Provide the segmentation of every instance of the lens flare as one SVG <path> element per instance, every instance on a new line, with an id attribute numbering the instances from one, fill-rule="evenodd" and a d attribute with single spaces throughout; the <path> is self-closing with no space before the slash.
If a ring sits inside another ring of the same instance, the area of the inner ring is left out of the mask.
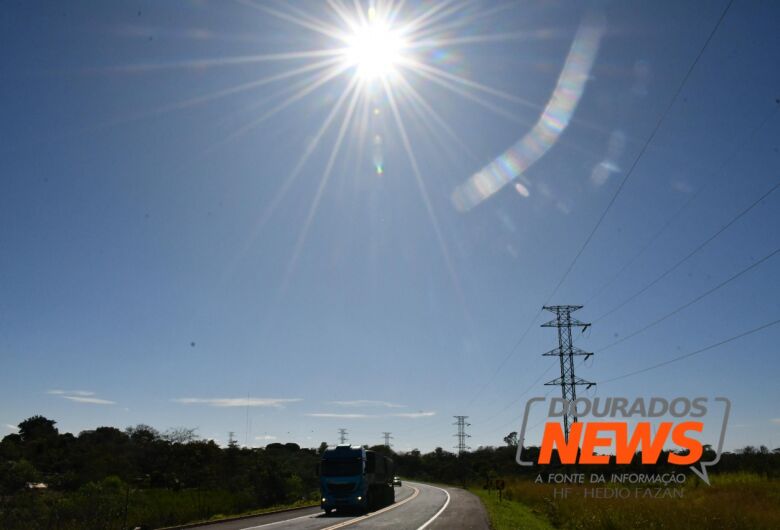
<path id="1" fill-rule="evenodd" d="M 442 2 L 407 2 L 403 0 L 328 0 L 325 16 L 289 3 L 239 0 L 242 4 L 276 20 L 314 34 L 317 45 L 327 38 L 322 50 L 303 46 L 302 50 L 243 57 L 226 57 L 157 65 L 131 65 L 127 73 L 157 69 L 229 66 L 260 62 L 290 62 L 290 67 L 269 77 L 228 88 L 187 101 L 182 106 L 199 104 L 268 84 L 290 81 L 283 90 L 258 104 L 259 112 L 222 141 L 235 140 L 309 95 L 327 93 L 321 104 L 330 110 L 257 221 L 236 262 L 248 249 L 291 191 L 295 182 L 320 148 L 330 150 L 286 270 L 280 293 L 284 291 L 305 248 L 307 237 L 332 176 L 337 173 L 338 163 L 352 154 L 357 167 L 368 161 L 373 175 L 398 178 L 401 165 L 391 156 L 398 148 L 405 154 L 443 259 L 465 315 L 470 318 L 444 232 L 427 188 L 426 177 L 417 162 L 416 139 L 423 137 L 421 130 L 408 130 L 405 121 L 412 118 L 453 156 L 452 163 L 461 152 L 479 160 L 437 110 L 436 91 L 443 89 L 508 119 L 517 120 L 499 101 L 538 107 L 516 94 L 505 92 L 470 77 L 466 49 L 476 45 L 530 38 L 526 32 L 474 34 L 471 29 L 477 21 L 499 16 L 509 4 L 481 10 L 468 0 L 449 0 Z M 459 191 L 466 199 L 453 198 L 468 209 L 520 174 L 553 144 L 568 124 L 588 76 L 601 33 L 580 30 L 552 98 L 537 125 L 519 147 L 474 177 Z M 533 189 L 526 179 L 517 179 L 515 189 L 521 196 L 528 197 Z M 502 176 L 500 185 L 484 184 L 481 179 L 497 171 Z M 334 128 L 338 131 L 329 148 L 323 144 L 334 136 L 328 132 Z M 341 79 L 345 74 L 350 78 L 345 89 Z M 348 142 L 357 139 L 356 149 Z"/>
<path id="2" fill-rule="evenodd" d="M 554 145 L 569 123 L 582 95 L 594 61 L 596 57 L 605 26 L 603 18 L 593 17 L 585 22 L 578 30 L 560 75 L 555 89 L 540 118 L 529 132 L 497 158 L 456 188 L 452 194 L 451 199 L 457 209 L 462 212 L 473 208 L 518 177 L 545 154 Z"/>

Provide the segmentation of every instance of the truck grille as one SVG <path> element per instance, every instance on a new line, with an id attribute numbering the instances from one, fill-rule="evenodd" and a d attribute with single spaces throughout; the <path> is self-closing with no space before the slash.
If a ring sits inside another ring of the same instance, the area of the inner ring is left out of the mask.
<path id="1" fill-rule="evenodd" d="M 345 494 L 354 491 L 355 487 L 355 483 L 328 483 L 327 485 L 328 491 L 334 494 Z"/>

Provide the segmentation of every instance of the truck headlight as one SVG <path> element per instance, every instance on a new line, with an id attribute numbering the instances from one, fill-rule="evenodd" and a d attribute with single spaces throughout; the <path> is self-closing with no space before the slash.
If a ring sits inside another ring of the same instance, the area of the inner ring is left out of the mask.
<path id="1" fill-rule="evenodd" d="M 328 500 L 324 497 L 323 496 L 322 501 L 323 503 L 327 501 Z"/>
<path id="2" fill-rule="evenodd" d="M 362 496 L 358 496 L 357 499 L 359 501 L 363 500 L 362 499 Z"/>

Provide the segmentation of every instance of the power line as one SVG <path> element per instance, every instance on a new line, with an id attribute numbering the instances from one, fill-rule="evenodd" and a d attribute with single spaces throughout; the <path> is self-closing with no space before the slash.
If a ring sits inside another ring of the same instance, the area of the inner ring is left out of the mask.
<path id="1" fill-rule="evenodd" d="M 763 330 L 780 324 L 780 318 L 762 325 L 696 350 L 638 370 L 633 371 L 614 377 L 600 381 L 597 384 L 601 385 L 623 379 L 672 364 L 718 347 L 734 341 L 751 335 Z"/>
<path id="2" fill-rule="evenodd" d="M 756 262 L 738 272 L 695 298 L 672 311 L 641 328 L 601 348 L 597 348 L 597 351 L 602 352 L 635 336 L 641 333 L 665 320 L 696 303 L 753 269 L 770 259 L 780 252 L 780 247 L 773 251 Z"/>
<path id="3" fill-rule="evenodd" d="M 391 448 L 391 444 L 390 441 L 393 437 L 391 436 L 391 432 L 383 432 L 384 443 L 384 447 Z"/>
<path id="4" fill-rule="evenodd" d="M 344 445 L 346 443 L 348 431 L 344 428 L 340 428 L 338 429 L 339 437 L 339 441 L 340 445 Z"/>
<path id="5" fill-rule="evenodd" d="M 659 282 L 700 251 L 740 219 L 754 208 L 766 198 L 780 187 L 780 181 L 760 197 L 744 209 L 688 254 L 677 262 L 656 278 L 612 309 L 603 314 L 593 321 L 597 322 L 617 311 Z"/>
<path id="6" fill-rule="evenodd" d="M 554 296 L 574 267 L 580 257 L 598 229 L 640 161 L 659 130 L 661 125 L 671 110 L 689 79 L 692 73 L 724 19 L 734 0 L 730 0 L 722 12 L 718 20 L 683 78 L 669 103 L 660 116 L 651 132 L 610 200 L 598 220 L 553 291 L 550 298 Z"/>
<path id="7" fill-rule="evenodd" d="M 585 306 L 599 296 L 633 264 L 640 257 L 650 248 L 653 244 L 672 224 L 680 215 L 684 211 L 706 190 L 711 186 L 714 180 L 709 178 L 705 183 L 696 190 L 668 219 L 660 229 L 656 231 L 642 248 L 631 258 L 609 279 L 605 282 L 585 301 Z M 750 132 L 720 165 L 712 174 L 717 174 L 724 170 L 728 165 L 745 146 L 753 143 L 754 138 L 777 112 L 780 107 L 776 105 L 774 111 L 767 114 Z"/>
<path id="8" fill-rule="evenodd" d="M 600 353 L 641 333 L 696 303 L 700 301 L 707 296 L 713 293 L 744 274 L 780 253 L 779 247 L 756 262 L 736 273 L 727 279 L 686 303 L 643 327 L 618 340 L 611 343 L 606 346 L 597 349 Z M 583 364 L 584 361 L 579 364 Z"/>
<path id="9" fill-rule="evenodd" d="M 780 252 L 780 248 L 777 248 L 757 261 L 751 264 L 688 302 L 637 330 L 622 338 L 596 350 L 602 352 L 639 334 L 671 317 L 683 310 L 698 302 L 750 271 L 772 258 Z M 506 406 L 496 414 L 490 417 L 486 422 L 491 421 L 521 400 L 523 396 L 527 394 L 535 384 L 539 382 L 542 378 L 552 367 L 553 363 L 517 398 Z M 706 348 L 707 349 L 720 345 L 721 343 L 717 344 Z M 585 360 L 584 358 L 578 365 L 579 366 L 583 364 Z M 706 350 L 701 350 L 694 353 L 699 353 Z M 757 328 L 757 331 L 764 328 Z"/>
<path id="10" fill-rule="evenodd" d="M 490 422 L 502 414 L 507 410 L 521 401 L 521 399 L 531 391 L 534 387 L 555 365 L 557 361 L 553 361 L 539 376 L 535 381 L 528 385 L 524 391 L 512 401 L 508 403 L 505 407 L 494 414 L 484 421 L 485 424 Z"/>
<path id="11" fill-rule="evenodd" d="M 663 122 L 673 107 L 683 89 L 687 83 L 693 71 L 709 45 L 731 7 L 734 0 L 730 0 L 723 10 L 720 16 L 697 55 L 694 59 L 672 98 L 666 108 L 660 116 L 651 132 L 603 212 L 559 281 L 547 299 L 544 305 L 548 304 L 563 284 L 573 269 L 582 254 L 590 242 L 627 182 L 658 132 Z M 517 349 L 522 343 L 541 314 L 541 309 L 533 318 L 520 337 L 510 349 L 493 374 L 472 397 L 467 406 L 472 405 L 501 371 L 506 364 L 514 355 Z M 533 384 L 543 377 L 544 373 Z"/>
<path id="12" fill-rule="evenodd" d="M 540 315 L 542 314 L 542 309 L 540 309 L 533 318 L 520 337 L 508 351 L 506 355 L 491 376 L 477 392 L 473 395 L 471 399 L 467 404 L 467 406 L 471 406 L 476 400 L 478 396 L 482 394 L 484 391 L 501 371 L 506 363 L 512 358 L 515 352 L 516 348 L 518 348 L 532 328 Z"/>
<path id="13" fill-rule="evenodd" d="M 780 319 L 778 319 L 729 338 L 699 349 L 644 368 L 626 373 L 619 376 L 601 381 L 597 384 L 603 384 L 616 381 L 659 368 L 682 360 L 696 355 L 753 334 L 770 327 L 780 324 Z"/>
<path id="14" fill-rule="evenodd" d="M 505 423 L 502 427 L 495 429 L 503 431 L 511 425 L 515 424 L 523 419 L 523 413 L 519 416 L 514 418 L 507 423 Z M 539 425 L 541 423 L 547 420 L 546 416 L 542 421 L 535 424 L 528 428 L 527 431 L 528 431 Z M 543 397 L 546 398 L 553 392 L 553 388 L 550 388 L 544 395 Z"/>
<path id="15" fill-rule="evenodd" d="M 652 245 L 652 244 L 672 223 L 704 190 L 708 188 L 712 181 L 708 180 L 705 184 L 696 191 L 650 239 L 646 245 L 632 258 L 609 280 L 603 284 L 588 300 L 592 300 L 596 298 Z M 648 329 L 700 300 L 748 271 L 773 256 L 777 252 L 773 252 L 757 262 L 688 303 L 680 307 L 630 335 L 625 337 L 602 348 L 596 348 L 599 352 L 603 351 Z M 751 144 L 753 139 L 776 114 L 780 107 L 775 107 L 774 111 L 766 115 L 752 130 L 743 141 L 720 166 L 717 171 L 723 170 L 745 145 Z M 547 367 L 543 373 L 527 387 L 524 392 L 498 412 L 485 421 L 490 422 L 518 403 L 544 376 L 552 367 L 554 363 Z M 577 365 L 583 365 L 584 360 Z M 499 368 L 500 369 L 506 361 L 508 357 Z M 596 321 L 600 320 L 603 316 L 596 319 Z M 531 329 L 530 325 L 526 332 Z M 537 315 L 541 314 L 541 310 Z"/>
<path id="16" fill-rule="evenodd" d="M 696 303 L 702 299 L 723 287 L 729 283 L 763 263 L 775 255 L 780 251 L 780 247 L 769 254 L 710 289 L 700 295 L 692 300 L 636 331 L 604 347 L 595 349 L 600 352 L 612 347 L 641 333 Z M 519 402 L 544 376 L 551 369 L 555 363 L 552 363 L 539 377 L 528 386 L 524 392 L 498 412 L 485 421 L 490 422 L 511 407 Z M 585 359 L 583 359 L 577 366 L 583 365 Z"/>
<path id="17" fill-rule="evenodd" d="M 730 0 L 723 10 L 720 16 L 683 78 L 669 103 L 658 119 L 653 129 L 626 173 L 612 197 L 591 231 L 578 251 L 570 264 L 543 305 L 548 305 L 569 275 L 582 254 L 590 242 L 627 182 L 658 132 L 661 125 L 674 105 L 696 66 L 703 55 L 732 5 L 734 0 Z M 540 310 L 518 340 L 509 351 L 508 355 L 504 358 L 495 372 L 470 400 L 467 406 L 470 406 L 495 378 L 509 359 L 513 356 L 517 348 L 523 341 L 541 313 Z"/>

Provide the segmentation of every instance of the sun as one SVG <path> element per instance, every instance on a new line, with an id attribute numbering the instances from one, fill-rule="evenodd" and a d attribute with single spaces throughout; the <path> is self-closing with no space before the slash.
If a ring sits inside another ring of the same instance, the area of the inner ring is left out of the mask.
<path id="1" fill-rule="evenodd" d="M 394 74 L 398 65 L 402 62 L 404 50 L 406 43 L 400 31 L 392 29 L 390 23 L 377 16 L 374 10 L 370 9 L 368 13 L 368 20 L 353 27 L 352 32 L 345 40 L 347 45 L 344 54 L 344 61 L 348 67 L 353 68 L 358 78 L 365 81 L 388 78 Z"/>

